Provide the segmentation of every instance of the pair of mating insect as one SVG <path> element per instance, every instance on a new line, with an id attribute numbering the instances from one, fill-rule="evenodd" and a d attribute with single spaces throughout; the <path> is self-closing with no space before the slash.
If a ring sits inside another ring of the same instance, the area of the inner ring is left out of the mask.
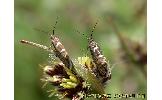
<path id="1" fill-rule="evenodd" d="M 92 35 L 93 35 L 94 30 L 97 24 L 97 21 L 95 25 L 95 26 L 94 26 L 90 35 L 90 37 L 87 37 L 88 43 L 88 47 L 90 51 L 92 58 L 93 63 L 95 66 L 96 67 L 92 69 L 92 71 L 95 75 L 98 79 L 99 78 L 102 83 L 105 83 L 106 81 L 111 79 L 111 72 L 110 67 L 107 61 L 106 62 L 106 57 L 103 55 L 101 50 L 98 44 L 94 40 Z M 52 52 L 50 53 L 54 53 L 55 56 L 58 57 L 65 66 L 72 70 L 74 69 L 74 65 L 67 52 L 63 45 L 60 41 L 58 37 L 56 37 L 54 33 L 55 27 L 57 23 L 57 21 L 56 21 L 53 31 L 53 33 L 50 38 L 51 38 L 51 42 L 53 47 L 53 49 L 50 48 L 46 46 L 42 45 L 32 42 L 24 40 L 21 40 L 21 43 L 29 44 L 46 50 Z"/>

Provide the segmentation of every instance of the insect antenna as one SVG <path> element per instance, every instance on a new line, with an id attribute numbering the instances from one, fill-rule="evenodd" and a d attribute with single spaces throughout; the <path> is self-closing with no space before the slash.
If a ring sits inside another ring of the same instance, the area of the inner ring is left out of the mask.
<path id="1" fill-rule="evenodd" d="M 93 38 L 94 30 L 96 27 L 98 23 L 98 19 L 97 21 L 92 29 L 90 36 L 90 40 L 91 39 Z"/>
<path id="2" fill-rule="evenodd" d="M 44 33 L 49 33 L 49 31 L 45 31 L 37 28 L 33 28 L 34 30 Z"/>
<path id="3" fill-rule="evenodd" d="M 82 52 L 85 51 L 87 52 L 83 55 L 87 56 L 88 54 L 88 48 L 89 50 L 88 46 L 87 44 L 86 49 L 81 49 Z M 80 35 L 82 35 L 86 37 L 87 40 L 88 38 L 88 36 L 84 33 L 82 33 L 78 30 L 75 31 Z"/>
<path id="4" fill-rule="evenodd" d="M 51 36 L 50 32 L 52 31 L 52 35 L 56 34 L 55 33 L 56 26 L 58 22 L 59 17 L 57 15 L 56 20 L 56 21 L 53 27 L 53 28 L 48 31 L 46 31 L 36 28 L 32 28 L 35 30 L 40 32 L 45 33 Z"/>
<path id="5" fill-rule="evenodd" d="M 58 20 L 59 17 L 57 15 L 56 20 L 56 21 L 52 31 L 53 31 L 53 36 L 55 34 L 56 24 L 57 26 Z"/>

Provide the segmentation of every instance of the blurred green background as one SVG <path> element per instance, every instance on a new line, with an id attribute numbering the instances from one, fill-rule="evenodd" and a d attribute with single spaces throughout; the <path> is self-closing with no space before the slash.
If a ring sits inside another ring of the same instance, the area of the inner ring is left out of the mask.
<path id="1" fill-rule="evenodd" d="M 39 80 L 42 78 L 42 70 L 39 66 L 39 64 L 43 64 L 47 62 L 49 53 L 43 50 L 30 46 L 21 44 L 20 40 L 24 39 L 46 45 L 50 47 L 50 41 L 49 34 L 45 33 L 35 30 L 36 29 L 47 31 L 51 30 L 55 23 L 57 15 L 59 16 L 58 23 L 56 27 L 56 34 L 60 39 L 64 45 L 69 54 L 72 59 L 75 59 L 79 56 L 84 56 L 87 52 L 87 42 L 86 37 L 81 34 L 77 34 L 76 30 L 87 34 L 91 32 L 92 28 L 98 19 L 98 24 L 94 32 L 94 37 L 95 39 L 101 47 L 102 51 L 109 61 L 111 65 L 115 65 L 112 71 L 112 78 L 110 82 L 109 81 L 105 88 L 106 93 L 116 94 L 121 93 L 146 93 L 147 87 L 146 78 L 143 74 L 135 65 L 129 64 L 123 59 L 122 60 L 120 56 L 121 52 L 120 49 L 121 45 L 117 35 L 114 32 L 108 20 L 109 16 L 113 16 L 117 25 L 118 29 L 126 36 L 132 40 L 136 41 L 142 44 L 146 47 L 146 4 L 146 0 L 15 0 L 15 18 L 14 16 L 15 24 L 15 38 L 14 42 L 15 46 L 15 67 L 14 71 L 15 83 L 14 81 L 15 89 L 15 100 L 57 100 L 57 97 L 53 97 L 49 98 L 46 88 L 42 88 L 43 83 Z"/>

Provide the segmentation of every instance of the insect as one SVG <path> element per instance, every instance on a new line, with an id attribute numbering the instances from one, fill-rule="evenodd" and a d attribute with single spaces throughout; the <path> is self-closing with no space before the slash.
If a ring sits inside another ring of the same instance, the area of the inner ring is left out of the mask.
<path id="1" fill-rule="evenodd" d="M 111 72 L 110 67 L 107 61 L 105 56 L 103 54 L 98 44 L 94 41 L 93 36 L 94 28 L 95 30 L 97 24 L 98 24 L 97 21 L 91 32 L 89 37 L 87 37 L 88 43 L 88 47 L 90 51 L 92 58 L 93 63 L 91 62 L 92 64 L 90 65 L 93 65 L 92 69 L 93 73 L 97 76 L 96 77 L 100 79 L 102 83 L 105 83 L 106 81 L 111 79 Z M 21 40 L 22 43 L 29 44 L 46 50 L 52 53 L 57 57 L 58 57 L 63 64 L 68 68 L 72 70 L 76 70 L 74 69 L 74 65 L 68 54 L 68 53 L 65 48 L 63 44 L 60 42 L 59 38 L 55 36 L 55 30 L 57 22 L 57 20 L 55 24 L 55 25 L 52 31 L 53 31 L 53 34 L 51 34 L 50 39 L 51 39 L 51 43 L 53 48 L 50 48 L 46 46 L 32 42 L 24 40 Z"/>
<path id="2" fill-rule="evenodd" d="M 56 22 L 53 30 L 53 34 L 51 36 L 51 42 L 54 48 L 54 49 L 56 55 L 55 56 L 59 58 L 63 63 L 66 67 L 71 68 L 73 68 L 73 64 L 72 61 L 69 56 L 64 46 L 60 41 L 58 37 L 54 36 L 55 32 L 54 31 L 56 30 L 54 30 L 57 23 L 57 20 Z"/>
<path id="3" fill-rule="evenodd" d="M 25 40 L 21 40 L 21 43 L 25 43 L 26 44 L 35 46 L 50 52 L 56 57 L 60 59 L 60 62 L 57 62 L 51 63 L 43 68 L 44 76 L 45 77 L 41 80 L 46 82 L 44 86 L 48 83 L 52 84 L 56 88 L 52 90 L 51 91 L 51 97 L 55 91 L 58 96 L 61 95 L 61 98 L 65 98 L 65 97 L 73 99 L 77 99 L 79 100 L 84 99 L 83 95 L 91 91 L 91 88 L 98 93 L 104 93 L 103 91 L 102 84 L 104 84 L 107 80 L 111 78 L 111 72 L 109 69 L 109 65 L 101 51 L 99 46 L 94 40 L 92 36 L 97 23 L 95 25 L 93 28 L 92 32 L 88 38 L 87 36 L 88 43 L 88 47 L 90 51 L 92 57 L 78 57 L 78 59 L 76 62 L 71 60 L 64 46 L 61 42 L 59 38 L 55 35 L 55 30 L 57 22 L 57 20 L 52 31 L 53 32 L 50 36 L 51 46 L 49 47 L 33 42 Z M 93 88 L 97 86 L 97 89 Z"/>
<path id="4" fill-rule="evenodd" d="M 88 40 L 88 47 L 90 51 L 94 64 L 95 62 L 96 68 L 95 67 L 94 72 L 99 79 L 101 78 L 101 79 L 103 83 L 106 82 L 106 81 L 111 79 L 111 72 L 110 67 L 107 61 L 105 56 L 103 54 L 98 44 L 96 44 L 98 43 L 94 41 L 93 36 L 94 28 L 95 30 L 97 24 L 98 24 L 96 21 L 96 23 L 92 30 L 89 38 L 87 38 Z"/>
<path id="5" fill-rule="evenodd" d="M 73 65 L 72 61 L 69 56 L 65 48 L 61 42 L 60 42 L 59 38 L 55 36 L 55 29 L 58 22 L 57 20 L 56 22 L 52 31 L 53 31 L 53 33 L 50 37 L 51 39 L 51 43 L 53 47 L 54 48 L 50 48 L 46 46 L 40 44 L 25 40 L 21 40 L 21 43 L 23 43 L 35 46 L 43 49 L 47 51 L 51 51 L 49 52 L 54 53 L 54 55 L 60 59 L 65 66 L 71 69 L 73 69 Z"/>

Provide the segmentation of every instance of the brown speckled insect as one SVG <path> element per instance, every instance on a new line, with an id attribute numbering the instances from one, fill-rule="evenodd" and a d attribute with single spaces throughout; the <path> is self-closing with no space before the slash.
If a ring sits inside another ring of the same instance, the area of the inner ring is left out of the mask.
<path id="1" fill-rule="evenodd" d="M 71 68 L 73 67 L 73 65 L 72 61 L 69 56 L 66 50 L 63 45 L 60 41 L 59 38 L 54 35 L 55 34 L 54 30 L 55 32 L 55 27 L 57 23 L 57 20 L 56 22 L 53 30 L 53 34 L 51 36 L 51 42 L 53 46 L 53 49 L 49 48 L 46 46 L 42 45 L 32 42 L 25 40 L 21 40 L 21 43 L 29 44 L 40 48 L 44 49 L 53 53 L 54 53 L 55 56 L 59 58 L 66 67 Z"/>
<path id="2" fill-rule="evenodd" d="M 69 68 L 73 67 L 73 65 L 72 61 L 69 56 L 65 48 L 61 42 L 60 41 L 58 37 L 54 36 L 55 33 L 53 29 L 53 35 L 51 35 L 51 41 L 54 48 L 54 49 L 56 56 L 57 57 L 62 61 L 65 66 Z M 57 22 L 56 20 L 55 26 L 56 26 Z M 55 30 L 55 27 L 54 28 Z"/>
<path id="3" fill-rule="evenodd" d="M 95 28 L 97 24 L 97 21 L 95 25 L 93 28 L 89 38 L 88 39 L 88 47 L 90 50 L 91 55 L 94 63 L 95 63 L 96 67 L 96 69 L 94 69 L 94 72 L 99 79 L 101 78 L 101 79 L 103 83 L 106 82 L 106 81 L 111 79 L 111 72 L 110 67 L 107 61 L 106 62 L 106 57 L 103 55 L 101 50 L 98 44 L 96 43 L 98 42 L 95 42 L 92 36 Z"/>

